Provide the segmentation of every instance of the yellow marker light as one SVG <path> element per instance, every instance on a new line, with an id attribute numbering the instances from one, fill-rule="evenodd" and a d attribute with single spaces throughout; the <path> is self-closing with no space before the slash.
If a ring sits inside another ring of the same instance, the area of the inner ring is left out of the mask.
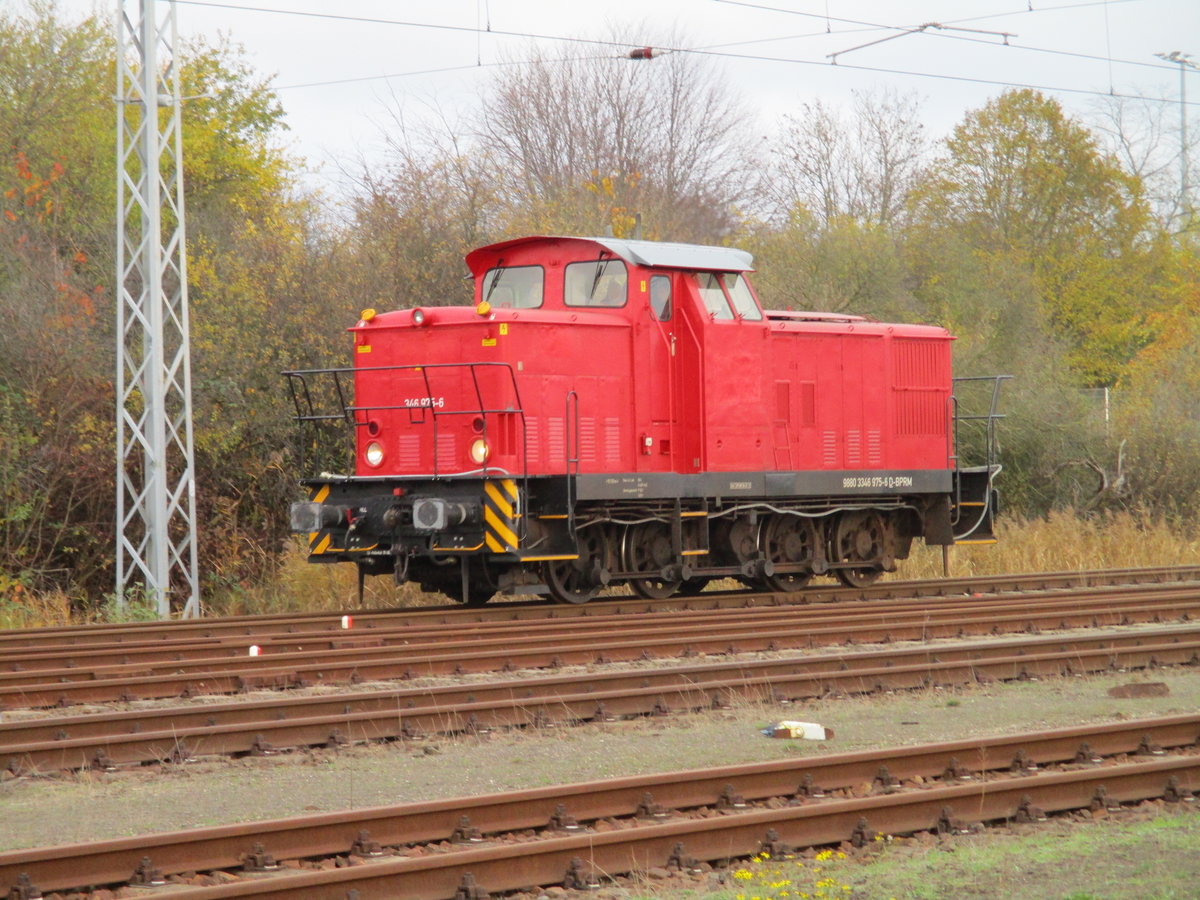
<path id="1" fill-rule="evenodd" d="M 481 438 L 479 438 L 472 442 L 470 449 L 470 457 L 473 462 L 480 465 L 486 462 L 490 453 L 490 449 L 486 441 Z"/>
<path id="2" fill-rule="evenodd" d="M 486 300 L 482 300 L 476 307 L 475 311 L 479 316 L 484 317 L 490 314 L 491 310 L 490 303 Z"/>
<path id="3" fill-rule="evenodd" d="M 363 322 L 370 322 L 376 317 L 377 313 L 374 308 L 366 308 L 361 311 L 360 318 Z"/>

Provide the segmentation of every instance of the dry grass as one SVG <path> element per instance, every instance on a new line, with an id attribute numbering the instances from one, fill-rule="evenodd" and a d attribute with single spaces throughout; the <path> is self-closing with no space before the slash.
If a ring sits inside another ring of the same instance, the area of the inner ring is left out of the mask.
<path id="1" fill-rule="evenodd" d="M 1200 535 L 1184 533 L 1163 520 L 1127 513 L 1082 517 L 1068 510 L 1035 520 L 1007 519 L 997 524 L 998 544 L 953 548 L 950 558 L 950 575 L 959 576 L 1190 564 L 1200 563 Z M 302 543 L 292 544 L 274 580 L 263 585 L 225 590 L 205 598 L 206 611 L 213 616 L 359 608 L 356 570 L 350 565 L 316 565 L 308 563 Z M 69 597 L 59 592 L 38 595 L 0 576 L 0 628 L 40 627 L 94 620 L 97 615 L 72 611 Z M 366 579 L 363 606 L 368 608 L 421 606 L 446 601 L 438 595 L 424 594 L 413 584 L 397 586 L 386 576 Z M 938 578 L 943 573 L 941 548 L 928 548 L 917 542 L 910 559 L 902 561 L 894 579 Z"/>
<path id="2" fill-rule="evenodd" d="M 66 625 L 79 620 L 73 616 L 69 597 L 61 591 L 39 593 L 27 590 L 21 583 L 9 580 L 0 572 L 0 630 Z"/>
<path id="3" fill-rule="evenodd" d="M 1165 521 L 1127 512 L 1111 513 L 1083 518 L 1072 511 L 1051 513 L 1047 519 L 1006 519 L 997 523 L 998 542 L 992 545 L 960 546 L 951 551 L 949 573 L 953 576 L 990 575 L 1016 573 L 1093 570 L 1104 568 L 1129 568 L 1162 565 L 1186 565 L 1200 563 L 1200 533 L 1184 533 Z M 942 576 L 942 556 L 940 548 L 930 548 L 915 543 L 912 557 L 900 563 L 899 577 L 907 579 L 935 578 Z"/>
<path id="4" fill-rule="evenodd" d="M 416 584 L 396 585 L 390 575 L 365 579 L 363 601 L 359 603 L 356 567 L 348 564 L 315 564 L 307 562 L 307 543 L 298 537 L 289 547 L 274 581 L 254 587 L 237 589 L 206 599 L 207 610 L 216 615 L 234 615 L 328 610 L 333 611 L 363 608 L 415 607 L 447 602 L 443 596 L 423 593 Z"/>

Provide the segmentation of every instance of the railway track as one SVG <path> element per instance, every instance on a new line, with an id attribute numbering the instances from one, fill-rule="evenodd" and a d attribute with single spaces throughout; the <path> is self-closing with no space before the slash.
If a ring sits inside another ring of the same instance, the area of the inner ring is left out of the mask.
<path id="1" fill-rule="evenodd" d="M 0 676 L 0 708 L 41 707 L 242 693 L 249 690 L 411 679 L 416 677 L 551 668 L 660 658 L 773 651 L 919 640 L 1189 620 L 1200 615 L 1200 586 L 1190 583 L 1059 590 L 1047 595 L 1004 595 L 943 598 L 932 604 L 927 600 L 703 610 L 590 617 L 584 625 L 578 619 L 435 624 L 376 630 L 331 641 L 288 638 L 257 644 L 258 656 L 243 644 L 182 644 L 138 661 L 114 662 L 110 648 L 42 648 L 14 648 Z M 137 653 L 142 648 L 122 648 L 119 652 Z"/>
<path id="2" fill-rule="evenodd" d="M 599 878 L 655 866 L 694 868 L 764 851 L 778 857 L 797 847 L 869 843 L 876 835 L 930 830 L 943 834 L 964 833 L 976 822 L 1034 822 L 1055 811 L 1108 808 L 1154 798 L 1189 804 L 1200 785 L 1200 715 L 1182 715 L 1015 735 L 593 782 L 478 797 L 464 798 L 0 853 L 0 889 L 17 898 L 91 886 L 164 883 L 153 891 L 155 897 L 228 898 L 406 897 L 415 900 L 440 900 L 552 884 L 585 889 Z"/>
<path id="3" fill-rule="evenodd" d="M 456 605 L 411 609 L 363 610 L 351 612 L 356 631 L 437 623 L 454 625 L 519 620 L 568 619 L 640 613 L 765 606 L 812 606 L 834 602 L 937 598 L 983 594 L 1012 593 L 1200 581 L 1200 566 L 1161 567 L 942 579 L 923 581 L 885 581 L 864 589 L 813 585 L 796 594 L 764 594 L 747 591 L 707 592 L 695 596 L 650 600 L 621 596 L 599 598 L 581 606 L 550 604 L 543 600 L 502 602 L 475 609 Z M 98 647 L 151 645 L 162 646 L 159 642 L 191 639 L 213 643 L 241 637 L 262 638 L 269 635 L 341 634 L 344 615 L 341 611 L 298 614 L 280 614 L 137 623 L 120 623 L 5 630 L 0 636 L 0 659 L 19 648 L 80 646 L 89 650 Z"/>
<path id="4" fill-rule="evenodd" d="M 738 699 L 784 703 L 835 694 L 856 694 L 975 683 L 1090 674 L 1173 665 L 1200 665 L 1200 626 L 1180 626 L 1115 633 L 1063 635 L 984 643 L 968 642 L 859 652 L 627 670 L 581 671 L 557 676 L 472 684 L 387 690 L 30 719 L 0 723 L 0 765 L 13 774 L 44 774 L 79 769 L 105 769 L 155 762 L 182 762 L 202 756 L 266 755 L 289 749 L 549 725 L 595 721 L 723 707 Z"/>
<path id="5" fill-rule="evenodd" d="M 898 634 L 912 635 L 914 621 L 941 633 L 939 625 L 948 621 L 970 630 L 976 617 L 1060 615 L 1060 627 L 1114 624 L 1156 600 L 1175 605 L 1148 612 L 1192 614 L 1192 598 L 1200 596 L 1200 585 L 1176 586 L 1153 585 L 1140 587 L 1078 588 L 1043 597 L 1027 594 L 834 604 L 816 609 L 791 606 L 689 610 L 684 622 L 679 613 L 644 613 L 632 618 L 622 613 L 590 617 L 584 625 L 574 620 L 508 621 L 489 623 L 420 623 L 341 631 L 333 635 L 266 634 L 182 639 L 7 649 L 0 670 L 0 686 L 38 677 L 51 677 L 64 682 L 109 674 L 119 676 L 140 667 L 159 671 L 178 671 L 193 664 L 219 667 L 246 663 L 254 647 L 264 666 L 273 661 L 289 662 L 335 651 L 358 651 L 367 656 L 383 649 L 417 653 L 447 645 L 468 646 L 476 649 L 537 647 L 549 640 L 567 648 L 584 644 L 613 629 L 631 637 L 659 634 L 665 625 L 682 636 L 716 634 L 723 628 L 742 626 L 749 621 L 789 628 L 799 625 L 816 628 L 834 626 L 857 630 L 849 639 L 867 642 L 891 636 L 887 626 L 895 625 Z"/>

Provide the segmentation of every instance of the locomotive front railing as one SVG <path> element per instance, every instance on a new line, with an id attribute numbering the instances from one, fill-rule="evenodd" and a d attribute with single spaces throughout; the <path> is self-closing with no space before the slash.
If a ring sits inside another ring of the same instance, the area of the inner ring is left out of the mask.
<path id="1" fill-rule="evenodd" d="M 407 411 L 410 425 L 419 426 L 431 425 L 433 472 L 422 473 L 433 478 L 463 476 L 518 475 L 528 496 L 528 430 L 516 374 L 511 364 L 503 362 L 469 362 L 363 367 L 345 367 L 286 371 L 282 373 L 287 380 L 295 414 L 292 419 L 302 426 L 342 421 L 352 430 L 370 425 L 370 413 Z M 517 416 L 519 422 L 521 472 L 515 473 L 489 464 L 490 456 L 475 471 L 446 472 L 439 438 L 445 416 L 478 416 L 484 423 L 480 435 L 489 448 L 494 447 L 491 418 L 502 414 Z M 400 404 L 359 405 L 353 400 L 345 382 L 359 375 L 386 372 L 419 374 L 424 396 L 409 396 Z M 469 390 L 435 394 L 436 382 L 455 373 L 462 375 L 464 369 L 469 380 Z M 512 404 L 491 406 L 485 402 L 485 384 L 490 376 L 499 387 L 492 393 L 503 394 L 511 387 Z M 323 406 L 314 395 L 314 385 L 318 379 L 328 383 Z M 446 395 L 453 397 L 462 393 L 473 398 L 474 403 L 446 404 Z M 521 520 L 522 533 L 526 524 Z"/>
<path id="2" fill-rule="evenodd" d="M 982 434 L 981 465 L 991 466 L 995 464 L 998 454 L 997 425 L 1006 416 L 998 411 L 1000 392 L 1003 382 L 1012 378 L 1010 374 L 1009 375 L 979 376 L 957 377 L 952 379 L 952 395 L 954 431 L 954 446 L 952 458 L 957 467 L 963 455 L 962 450 L 960 426 L 964 424 Z M 966 384 L 991 384 L 986 405 L 986 412 L 964 414 L 961 410 L 961 388 Z M 973 423 L 980 423 L 976 427 Z"/>

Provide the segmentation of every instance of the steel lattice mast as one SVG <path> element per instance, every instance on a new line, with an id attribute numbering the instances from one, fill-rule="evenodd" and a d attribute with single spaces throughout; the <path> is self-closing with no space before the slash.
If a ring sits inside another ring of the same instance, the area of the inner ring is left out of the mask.
<path id="1" fill-rule="evenodd" d="M 199 615 L 199 600 L 182 165 L 181 103 L 175 2 L 167 3 L 164 21 L 156 23 L 155 0 L 117 0 L 117 286 L 117 595 L 122 605 L 138 583 L 164 619 L 175 609 L 185 617 Z M 131 20 L 126 7 L 137 4 L 139 17 Z"/>

